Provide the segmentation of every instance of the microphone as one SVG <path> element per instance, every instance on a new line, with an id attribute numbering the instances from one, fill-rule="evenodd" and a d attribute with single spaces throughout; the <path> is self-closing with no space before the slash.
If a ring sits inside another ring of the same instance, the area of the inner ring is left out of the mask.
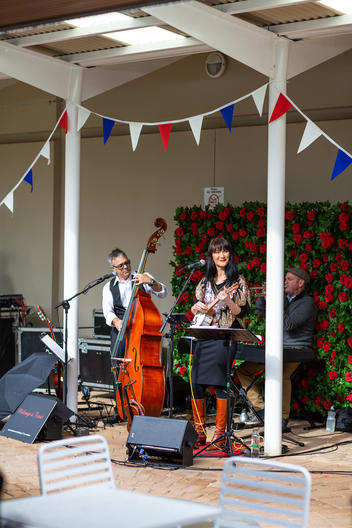
<path id="1" fill-rule="evenodd" d="M 113 277 L 116 276 L 116 272 L 114 271 L 110 273 L 105 275 L 99 279 L 97 280 L 102 280 L 102 281 Z"/>
<path id="2" fill-rule="evenodd" d="M 198 261 L 192 264 L 191 264 L 184 266 L 184 269 L 191 269 L 195 268 L 199 266 L 204 266 L 206 263 L 207 262 L 203 259 L 202 259 Z"/>

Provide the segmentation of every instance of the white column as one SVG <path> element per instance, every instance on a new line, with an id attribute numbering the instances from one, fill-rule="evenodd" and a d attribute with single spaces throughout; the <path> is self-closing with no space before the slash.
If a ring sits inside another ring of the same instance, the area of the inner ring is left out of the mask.
<path id="1" fill-rule="evenodd" d="M 80 103 L 82 84 L 82 71 L 73 71 L 72 73 L 69 99 L 67 103 L 69 130 L 66 136 L 65 147 L 65 211 L 64 234 L 64 299 L 68 299 L 79 291 L 79 209 L 80 187 L 80 131 L 77 133 L 77 108 L 73 103 Z M 78 297 L 70 301 L 70 308 L 68 312 L 68 339 L 67 346 L 69 355 L 73 358 L 69 363 L 67 371 L 67 406 L 76 413 L 77 409 L 78 352 Z"/>
<path id="2" fill-rule="evenodd" d="M 265 401 L 265 426 L 264 433 L 265 441 L 264 450 L 266 455 L 272 456 L 281 454 L 282 426 L 282 377 L 283 325 L 284 227 L 285 203 L 285 171 L 286 137 L 286 119 L 285 115 L 268 125 L 268 160 L 267 225 L 267 262 L 266 289 L 267 293 L 266 310 Z M 288 56 L 288 40 L 281 39 L 276 42 L 275 55 L 275 71 L 274 76 L 269 86 L 269 115 L 270 117 L 280 92 L 286 93 L 286 79 Z"/>

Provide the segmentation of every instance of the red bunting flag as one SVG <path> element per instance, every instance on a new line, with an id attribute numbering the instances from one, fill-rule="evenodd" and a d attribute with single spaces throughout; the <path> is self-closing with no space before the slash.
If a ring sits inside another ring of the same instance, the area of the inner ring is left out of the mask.
<path id="1" fill-rule="evenodd" d="M 68 130 L 68 118 L 67 111 L 65 111 L 60 120 L 58 124 L 58 126 L 62 127 L 65 131 L 65 134 L 67 134 Z"/>
<path id="2" fill-rule="evenodd" d="M 161 137 L 164 149 L 165 153 L 166 152 L 169 140 L 169 138 L 172 126 L 172 123 L 167 123 L 169 124 L 164 124 L 158 125 L 159 130 Z"/>
<path id="3" fill-rule="evenodd" d="M 270 123 L 274 121 L 286 113 L 289 109 L 293 107 L 292 103 L 291 103 L 281 92 L 277 101 L 269 122 Z"/>

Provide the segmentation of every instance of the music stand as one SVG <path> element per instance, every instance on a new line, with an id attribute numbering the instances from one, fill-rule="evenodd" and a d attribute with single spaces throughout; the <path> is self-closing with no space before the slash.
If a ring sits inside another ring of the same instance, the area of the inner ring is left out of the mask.
<path id="1" fill-rule="evenodd" d="M 201 327 L 191 326 L 187 329 L 187 333 L 200 340 L 223 340 L 227 351 L 226 379 L 227 401 L 227 410 L 226 431 L 221 436 L 214 440 L 196 453 L 194 456 L 197 456 L 214 444 L 218 443 L 221 439 L 225 438 L 225 447 L 221 449 L 223 452 L 228 453 L 233 456 L 233 444 L 232 439 L 238 442 L 249 451 L 249 448 L 241 439 L 234 435 L 232 426 L 231 397 L 231 347 L 233 341 L 250 341 L 259 342 L 259 339 L 250 330 L 244 329 L 221 328 L 205 326 Z"/>

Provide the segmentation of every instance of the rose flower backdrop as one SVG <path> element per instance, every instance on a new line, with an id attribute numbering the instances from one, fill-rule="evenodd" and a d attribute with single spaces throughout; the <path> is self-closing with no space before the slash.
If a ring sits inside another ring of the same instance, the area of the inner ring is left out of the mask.
<path id="1" fill-rule="evenodd" d="M 351 296 L 352 282 L 351 259 L 352 251 L 351 218 L 352 207 L 348 203 L 335 204 L 316 202 L 317 203 L 286 204 L 285 223 L 285 267 L 293 266 L 300 267 L 308 272 L 311 278 L 308 291 L 314 298 L 318 308 L 318 315 L 314 340 L 314 354 L 322 366 L 317 369 L 310 369 L 296 388 L 299 399 L 309 413 L 325 415 L 332 404 L 337 408 L 352 406 L 352 305 Z M 251 287 L 262 286 L 266 279 L 266 205 L 258 202 L 247 202 L 239 207 L 218 205 L 214 210 L 197 206 L 177 208 L 174 218 L 176 222 L 174 253 L 174 261 L 170 262 L 174 269 L 172 280 L 173 295 L 177 296 L 189 272 L 182 267 L 200 259 L 205 259 L 210 238 L 222 236 L 231 242 L 239 272 L 244 276 Z M 194 294 L 197 283 L 204 275 L 204 269 L 194 271 L 187 289 L 180 298 L 177 310 L 186 313 L 189 319 L 193 317 L 190 310 L 195 298 Z M 174 353 L 174 373 L 189 381 L 189 356 L 177 351 L 177 338 Z M 265 321 L 255 314 L 255 298 L 246 320 L 246 327 L 265 338 Z M 296 401 L 293 405 L 297 411 L 299 407 Z M 181 329 L 176 337 L 183 335 Z"/>

